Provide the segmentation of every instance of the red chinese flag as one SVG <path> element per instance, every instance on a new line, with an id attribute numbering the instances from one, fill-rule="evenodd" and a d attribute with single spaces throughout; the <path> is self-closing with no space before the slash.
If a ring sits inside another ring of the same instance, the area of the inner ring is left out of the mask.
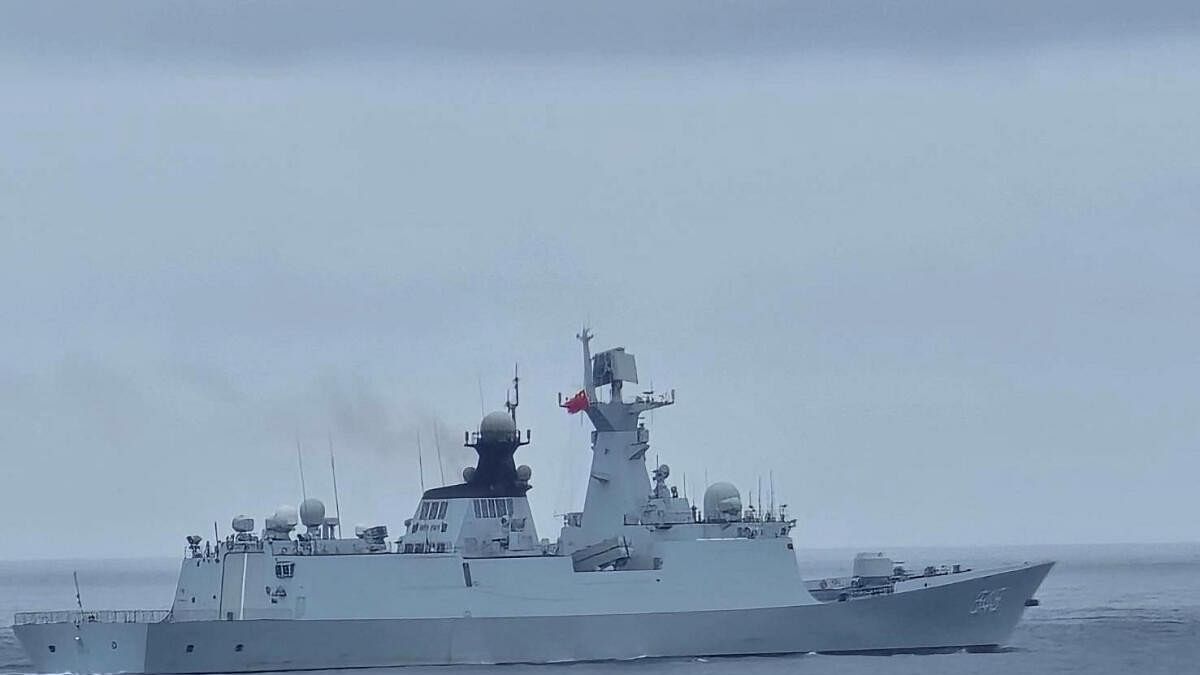
<path id="1" fill-rule="evenodd" d="M 569 414 L 574 414 L 583 411 L 589 407 L 589 401 L 585 390 L 581 390 L 565 402 L 563 406 Z"/>

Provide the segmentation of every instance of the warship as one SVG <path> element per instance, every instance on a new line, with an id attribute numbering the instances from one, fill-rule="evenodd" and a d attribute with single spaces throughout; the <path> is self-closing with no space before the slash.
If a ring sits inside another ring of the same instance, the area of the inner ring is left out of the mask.
<path id="1" fill-rule="evenodd" d="M 503 411 L 487 414 L 464 442 L 478 454 L 477 466 L 464 469 L 461 483 L 426 490 L 400 535 L 390 539 L 387 526 L 360 527 L 348 538 L 317 498 L 278 508 L 257 531 L 252 517 L 233 517 L 232 534 L 216 542 L 189 535 L 171 607 L 159 610 L 19 612 L 13 630 L 38 672 L 62 673 L 213 673 L 450 664 L 539 663 L 667 657 L 802 653 L 916 653 L 995 649 L 1006 642 L 1054 562 L 1046 561 L 981 571 L 942 565 L 914 575 L 881 553 L 858 555 L 850 577 L 805 580 L 790 533 L 797 523 L 785 513 L 744 505 L 735 486 L 721 481 L 708 486 L 698 506 L 671 485 L 669 466 L 646 466 L 650 439 L 643 414 L 675 403 L 675 393 L 623 395 L 623 384 L 638 382 L 635 357 L 620 347 L 592 354 L 587 329 L 578 335 L 583 349 L 583 390 L 558 404 L 591 420 L 591 457 L 583 511 L 565 514 L 557 540 L 538 537 L 527 498 L 533 471 L 516 463 L 515 452 L 532 438 L 515 424 L 519 390 Z"/>

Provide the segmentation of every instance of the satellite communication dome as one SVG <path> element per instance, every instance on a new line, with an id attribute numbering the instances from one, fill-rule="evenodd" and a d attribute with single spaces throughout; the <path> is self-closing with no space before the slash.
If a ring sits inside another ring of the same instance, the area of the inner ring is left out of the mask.
<path id="1" fill-rule="evenodd" d="M 306 527 L 319 527 L 324 523 L 325 509 L 323 502 L 316 498 L 307 498 L 301 504 L 299 510 L 301 521 Z"/>
<path id="2" fill-rule="evenodd" d="M 735 486 L 727 482 L 719 482 L 711 484 L 706 490 L 703 498 L 704 507 L 704 518 L 711 520 L 728 520 L 740 517 L 741 511 L 740 493 Z"/>
<path id="3" fill-rule="evenodd" d="M 497 411 L 487 414 L 481 421 L 479 427 L 479 434 L 485 440 L 496 440 L 511 438 L 517 431 L 515 423 L 507 412 Z"/>
<path id="4" fill-rule="evenodd" d="M 463 469 L 462 475 L 465 482 L 470 482 L 474 476 L 476 471 L 475 467 L 468 466 Z"/>
<path id="5" fill-rule="evenodd" d="M 518 480 L 527 481 L 531 478 L 532 472 L 531 468 L 527 465 L 520 465 L 516 471 Z"/>
<path id="6" fill-rule="evenodd" d="M 232 519 L 232 527 L 236 533 L 244 533 L 253 531 L 254 527 L 254 519 L 244 515 L 240 514 Z"/>
<path id="7" fill-rule="evenodd" d="M 296 508 L 285 504 L 278 507 L 272 517 L 273 517 L 279 527 L 277 529 L 290 529 L 295 527 L 298 522 L 297 512 Z"/>

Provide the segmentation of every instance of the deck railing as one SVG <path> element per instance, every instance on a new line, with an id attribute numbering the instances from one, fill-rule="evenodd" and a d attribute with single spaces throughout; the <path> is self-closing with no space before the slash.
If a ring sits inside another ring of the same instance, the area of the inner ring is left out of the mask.
<path id="1" fill-rule="evenodd" d="M 169 614 L 169 610 L 65 610 L 63 611 L 51 611 L 19 612 L 14 615 L 14 625 L 61 623 L 71 623 L 75 624 L 90 623 L 155 623 L 163 621 Z"/>

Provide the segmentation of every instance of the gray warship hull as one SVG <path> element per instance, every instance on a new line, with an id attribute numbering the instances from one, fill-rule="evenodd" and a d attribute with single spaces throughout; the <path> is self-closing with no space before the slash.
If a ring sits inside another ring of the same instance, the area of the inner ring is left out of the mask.
<path id="1" fill-rule="evenodd" d="M 990 649 L 1006 643 L 1025 608 L 1053 564 L 1047 562 L 972 574 L 954 582 L 846 601 L 743 609 L 536 616 L 503 616 L 379 619 L 264 619 L 201 621 L 118 622 L 94 621 L 19 624 L 13 628 L 39 672 L 110 673 L 213 673 L 419 665 L 539 663 L 660 657 L 803 653 L 895 653 Z"/>
<path id="2" fill-rule="evenodd" d="M 592 461 L 583 511 L 565 514 L 557 542 L 539 538 L 527 497 L 533 469 L 515 462 L 515 452 L 531 440 L 515 426 L 519 380 L 516 376 L 504 411 L 487 414 L 463 442 L 478 454 L 477 465 L 463 469 L 463 482 L 427 490 L 399 537 L 389 542 L 386 525 L 356 527 L 355 538 L 341 537 L 340 517 L 327 518 L 323 502 L 306 496 L 298 509 L 281 505 L 256 535 L 252 517 L 233 517 L 232 534 L 214 544 L 191 534 L 170 611 L 19 613 L 13 629 L 38 671 L 84 673 L 223 673 L 428 665 L 534 663 L 819 652 L 844 653 L 928 652 L 993 648 L 1005 643 L 1053 563 L 1041 563 L 974 571 L 957 567 L 913 577 L 880 553 L 856 556 L 847 590 L 830 599 L 802 579 L 785 509 L 743 507 L 737 487 L 722 481 L 707 486 L 701 510 L 669 483 L 670 466 L 646 467 L 651 432 L 640 420 L 644 413 L 673 404 L 675 396 L 643 392 L 626 401 L 622 384 L 638 382 L 634 356 L 618 346 L 592 356 L 587 329 L 579 334 L 584 356 L 584 388 L 561 405 L 571 414 L 585 412 L 592 424 Z"/>

